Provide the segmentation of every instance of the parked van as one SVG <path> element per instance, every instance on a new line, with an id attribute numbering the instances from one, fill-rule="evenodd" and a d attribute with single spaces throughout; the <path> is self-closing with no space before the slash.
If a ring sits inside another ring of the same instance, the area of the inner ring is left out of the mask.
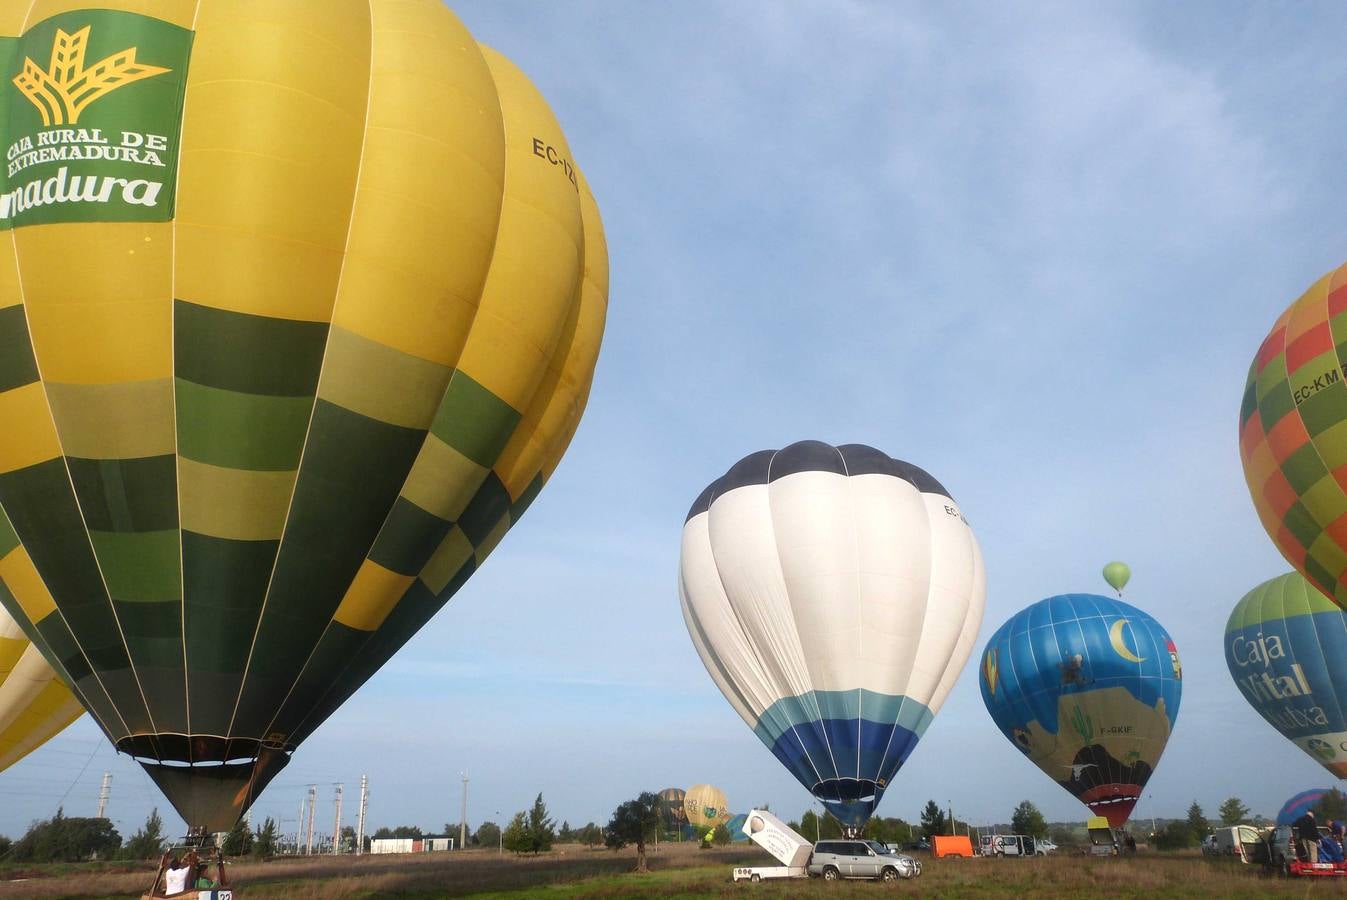
<path id="1" fill-rule="evenodd" d="M 1050 849 L 1056 849 L 1050 842 L 1036 839 L 1027 835 L 982 835 L 979 850 L 982 856 L 1045 856 Z"/>
<path id="2" fill-rule="evenodd" d="M 1267 858 L 1267 845 L 1260 830 L 1253 825 L 1237 825 L 1217 828 L 1213 834 L 1204 839 L 1202 849 L 1204 854 L 1213 855 L 1233 855 L 1243 863 L 1265 862 Z"/>

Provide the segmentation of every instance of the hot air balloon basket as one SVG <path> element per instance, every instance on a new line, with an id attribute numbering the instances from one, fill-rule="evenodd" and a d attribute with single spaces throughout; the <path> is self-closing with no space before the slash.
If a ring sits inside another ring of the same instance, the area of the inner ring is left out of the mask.
<path id="1" fill-rule="evenodd" d="M 1321 876 L 1333 877 L 1340 876 L 1347 876 L 1347 863 L 1323 862 L 1312 863 L 1307 861 L 1296 860 L 1285 865 L 1284 872 L 1287 876 L 1294 877 Z"/>

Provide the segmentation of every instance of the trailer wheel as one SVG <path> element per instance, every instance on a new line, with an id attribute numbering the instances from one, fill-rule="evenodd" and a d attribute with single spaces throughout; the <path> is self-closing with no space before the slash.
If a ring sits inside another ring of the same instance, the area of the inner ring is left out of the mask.
<path id="1" fill-rule="evenodd" d="M 822 876 L 825 881 L 835 881 L 839 879 L 840 874 L 837 868 L 830 866 L 826 866 L 823 871 Z"/>
<path id="2" fill-rule="evenodd" d="M 755 873 L 751 876 L 751 882 L 755 883 L 760 882 L 761 878 L 759 874 Z"/>

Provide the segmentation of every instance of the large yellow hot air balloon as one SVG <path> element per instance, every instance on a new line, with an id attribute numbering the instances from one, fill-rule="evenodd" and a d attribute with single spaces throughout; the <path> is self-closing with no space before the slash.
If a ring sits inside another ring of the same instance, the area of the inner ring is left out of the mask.
<path id="1" fill-rule="evenodd" d="M 0 4 L 0 115 L 9 165 L 0 192 L 0 224 L 13 239 L 0 264 L 0 594 L 117 747 L 142 763 L 190 825 L 225 831 L 315 728 L 450 598 L 533 500 L 569 444 L 587 399 L 606 312 L 607 257 L 598 210 L 549 107 L 518 68 L 477 42 L 439 0 L 41 0 Z"/>
<path id="2" fill-rule="evenodd" d="M 4 770 L 57 734 L 82 714 L 83 710 L 79 702 L 56 676 L 54 671 L 7 612 L 0 607 L 0 771 Z"/>

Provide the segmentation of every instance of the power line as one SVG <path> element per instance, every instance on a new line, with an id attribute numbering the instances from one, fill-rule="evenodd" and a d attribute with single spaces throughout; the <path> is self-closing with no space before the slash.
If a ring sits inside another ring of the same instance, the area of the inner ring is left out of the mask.
<path id="1" fill-rule="evenodd" d="M 78 781 L 103 745 L 100 743 L 95 745 L 94 749 L 89 755 L 76 777 L 58 803 L 58 807 L 62 807 L 66 799 L 75 786 Z"/>

